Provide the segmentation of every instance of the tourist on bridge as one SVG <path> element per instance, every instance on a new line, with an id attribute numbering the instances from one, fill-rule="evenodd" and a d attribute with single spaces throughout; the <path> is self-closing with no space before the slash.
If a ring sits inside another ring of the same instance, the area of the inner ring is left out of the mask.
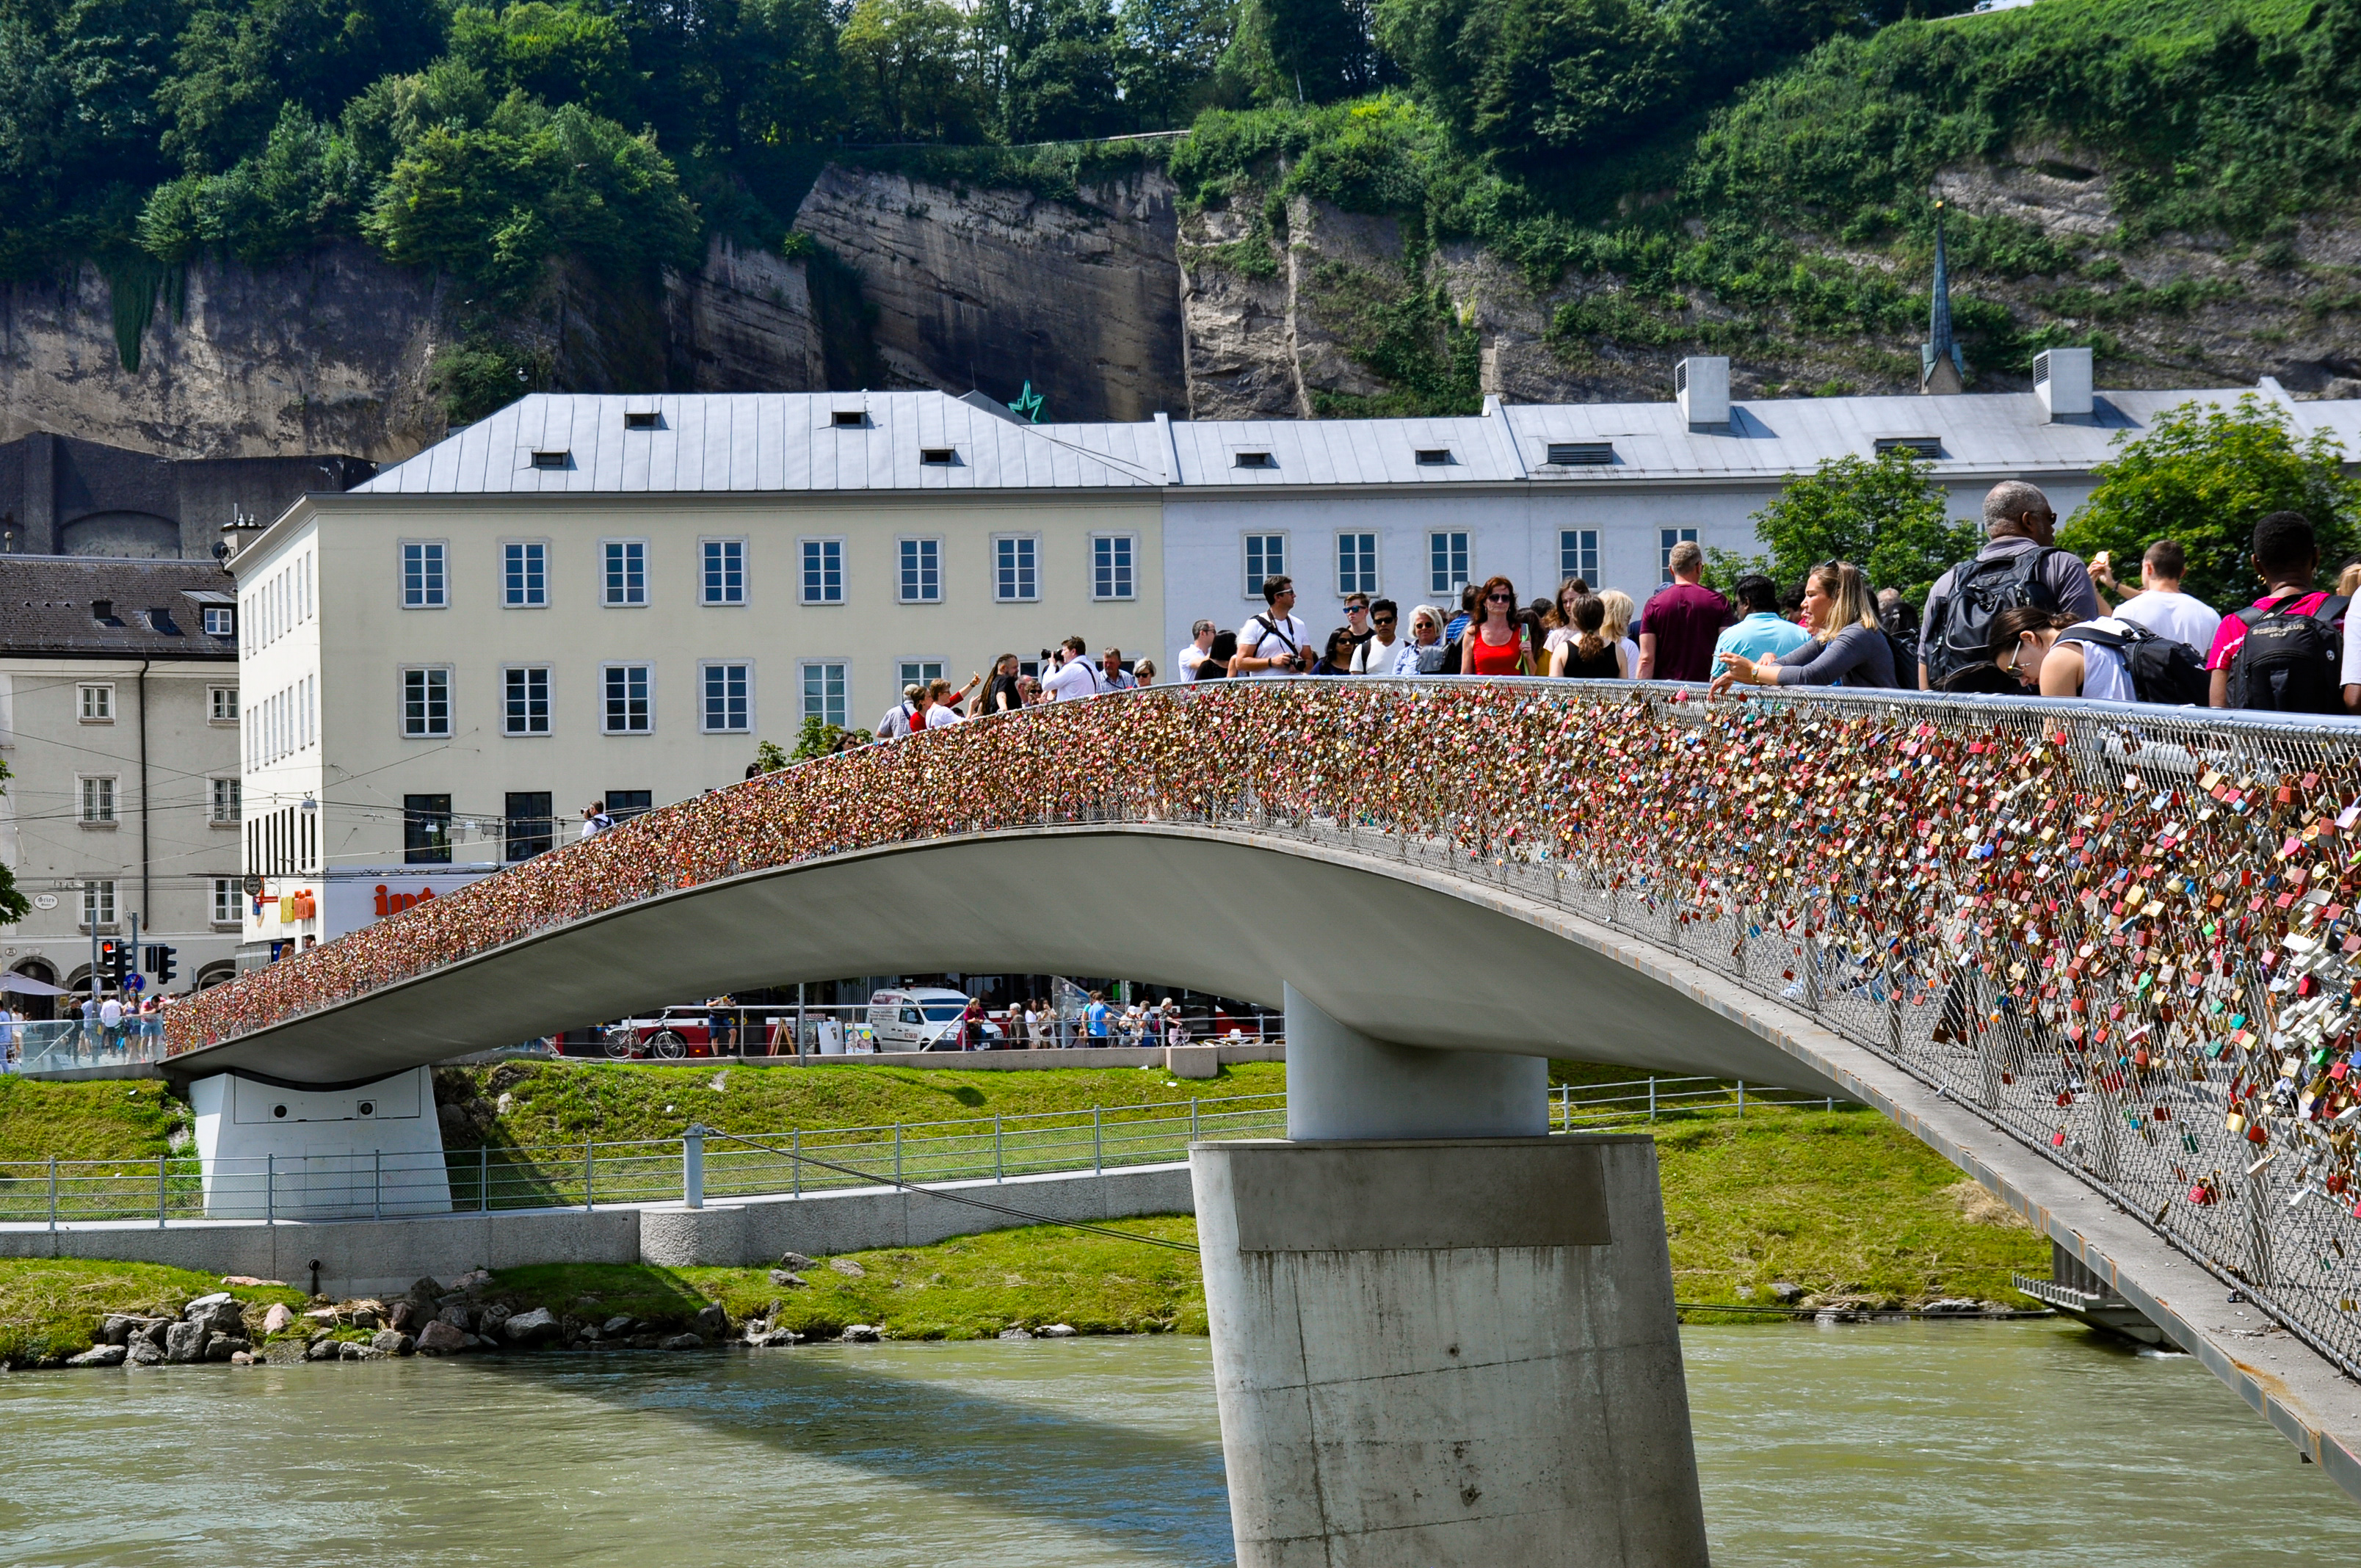
<path id="1" fill-rule="evenodd" d="M 981 712 L 986 715 L 1016 711 L 1025 706 L 1020 682 L 1021 667 L 1016 655 L 1012 652 L 1000 655 L 994 663 L 992 676 L 985 688 L 981 700 Z"/>
<path id="2" fill-rule="evenodd" d="M 98 1009 L 98 1017 L 104 1043 L 107 1049 L 119 1055 L 126 1053 L 125 1039 L 123 1032 L 124 1009 L 121 1001 L 114 995 L 108 995 Z"/>
<path id="3" fill-rule="evenodd" d="M 1369 641 L 1373 634 L 1370 620 L 1370 598 L 1367 593 L 1356 591 L 1346 596 L 1344 605 L 1349 654 L 1356 653 Z M 1348 673 L 1352 661 L 1348 656 L 1338 673 Z"/>
<path id="4" fill-rule="evenodd" d="M 925 727 L 929 729 L 946 728 L 960 722 L 963 718 L 957 706 L 963 693 L 953 688 L 945 681 L 938 680 L 930 683 L 927 693 L 928 707 Z"/>
<path id="5" fill-rule="evenodd" d="M 1985 498 L 1983 514 L 1988 543 L 1971 561 L 1949 568 L 1931 587 L 1923 610 L 1917 686 L 1928 690 L 1954 670 L 1986 658 L 1993 618 L 2005 609 L 2025 605 L 2067 614 L 2073 622 L 2089 620 L 2103 613 L 2097 591 L 2082 559 L 2053 546 L 2057 516 L 2044 491 L 2030 483 L 2010 479 L 1994 486 Z"/>
<path id="6" fill-rule="evenodd" d="M 1196 672 L 1209 655 L 1213 641 L 1218 629 L 1213 620 L 1201 619 L 1194 622 L 1191 630 L 1192 641 L 1175 653 L 1173 663 L 1177 680 L 1184 683 L 1197 678 Z"/>
<path id="7" fill-rule="evenodd" d="M 1472 622 L 1460 637 L 1460 674 L 1475 676 L 1499 676 L 1534 674 L 1535 667 L 1528 628 L 1521 617 L 1513 584 L 1504 576 L 1495 576 L 1485 581 L 1479 599 L 1480 620 Z"/>
<path id="8" fill-rule="evenodd" d="M 2113 612 L 2120 620 L 2131 621 L 2188 645 L 2202 655 L 2211 649 L 2223 617 L 2202 601 L 2180 590 L 2186 565 L 2186 552 L 2177 541 L 2160 540 L 2148 545 L 2140 564 L 2141 591 L 2125 599 Z M 2089 572 L 2096 586 L 2113 592 L 2119 587 L 2104 552 L 2091 563 Z"/>
<path id="9" fill-rule="evenodd" d="M 1138 681 L 1126 663 L 1120 647 L 1111 647 L 1103 651 L 1100 672 L 1103 689 L 1112 691 L 1137 689 Z"/>
<path id="10" fill-rule="evenodd" d="M 1713 695 L 1719 696 L 1735 684 L 1754 685 L 1834 685 L 1891 688 L 1899 685 L 1891 642 L 1873 613 L 1873 600 L 1860 569 L 1850 563 L 1830 562 L 1813 568 L 1807 576 L 1805 607 L 1812 619 L 1810 640 L 1787 653 L 1758 660 L 1735 652 L 1719 655 L 1722 670 L 1712 685 Z"/>
<path id="11" fill-rule="evenodd" d="M 1602 631 L 1609 640 L 1617 642 L 1625 656 L 1624 663 L 1637 675 L 1641 661 L 1641 649 L 1631 630 L 1638 612 L 1636 605 L 1630 595 L 1620 589 L 1609 588 L 1598 595 L 1605 609 L 1606 618 Z"/>
<path id="12" fill-rule="evenodd" d="M 1108 1038 L 1111 1010 L 1106 1003 L 1104 992 L 1094 990 L 1089 993 L 1089 1003 L 1084 1010 L 1083 1015 L 1087 1034 L 1095 1040 L 1104 1041 Z"/>
<path id="13" fill-rule="evenodd" d="M 1576 575 L 1564 580 L 1554 600 L 1549 604 L 1543 620 L 1544 636 L 1543 644 L 1544 663 L 1553 661 L 1559 648 L 1575 640 L 1578 632 L 1574 623 L 1574 608 L 1581 598 L 1594 596 L 1587 579 Z"/>
<path id="14" fill-rule="evenodd" d="M 1740 577 L 1732 587 L 1732 596 L 1743 614 L 1741 620 L 1720 632 L 1714 648 L 1716 667 L 1722 654 L 1734 652 L 1753 660 L 1777 657 L 1795 651 L 1810 638 L 1806 629 L 1778 614 L 1776 585 L 1768 577 L 1755 573 Z"/>
<path id="15" fill-rule="evenodd" d="M 1156 683 L 1159 673 L 1158 666 L 1151 659 L 1142 658 L 1133 667 L 1131 673 L 1136 688 L 1151 686 Z"/>
<path id="16" fill-rule="evenodd" d="M 2331 655 L 2339 652 L 2339 630 L 2346 601 L 2312 587 L 2320 562 L 2313 525 L 2300 512 L 2268 513 L 2255 525 L 2250 564 L 2267 589 L 2251 606 L 2222 619 L 2205 662 L 2211 676 L 2210 696 L 2212 707 L 2319 713 L 2345 712 L 2345 675 Z"/>
<path id="17" fill-rule="evenodd" d="M 1262 591 L 1268 609 L 1251 619 L 1237 633 L 1237 654 L 1231 663 L 1232 675 L 1268 678 L 1308 673 L 1316 656 L 1307 645 L 1311 636 L 1304 622 L 1292 614 L 1297 594 L 1290 577 L 1276 574 L 1264 579 Z"/>
<path id="18" fill-rule="evenodd" d="M 1620 643 L 1609 640 L 1604 633 L 1606 608 L 1599 597 L 1585 594 L 1573 606 L 1572 641 L 1559 642 L 1551 655 L 1550 674 L 1555 677 L 1581 679 L 1629 679 L 1631 674 Z"/>
<path id="19" fill-rule="evenodd" d="M 1650 598 L 1641 620 L 1639 679 L 1703 681 L 1712 678 L 1717 638 L 1732 619 L 1728 600 L 1701 583 L 1704 563 L 1701 550 L 1694 541 L 1683 541 L 1674 545 L 1666 564 L 1674 580 Z"/>
<path id="20" fill-rule="evenodd" d="M 917 721 L 923 692 L 922 683 L 911 683 L 904 687 L 901 700 L 884 713 L 874 729 L 875 738 L 882 740 L 905 737 L 922 726 Z"/>
<path id="21" fill-rule="evenodd" d="M 1188 672 L 1185 678 L 1194 681 L 1204 681 L 1228 678 L 1237 653 L 1237 636 L 1231 631 L 1221 630 L 1211 639 L 1205 659 Z"/>
<path id="22" fill-rule="evenodd" d="M 605 811 L 603 800 L 595 800 L 583 809 L 582 816 L 583 821 L 578 836 L 579 840 L 588 840 L 613 828 L 613 820 Z"/>
<path id="23" fill-rule="evenodd" d="M 1445 619 L 1439 608 L 1422 604 L 1410 611 L 1409 634 L 1398 647 L 1390 674 L 1397 675 L 1433 674 L 1440 672 L 1444 655 L 1444 632 Z"/>
<path id="24" fill-rule="evenodd" d="M 1047 699 L 1053 702 L 1077 700 L 1097 696 L 1104 689 L 1097 666 L 1088 658 L 1086 641 L 1077 635 L 1068 637 L 1060 646 L 1057 667 L 1044 675 L 1041 683 Z"/>
<path id="25" fill-rule="evenodd" d="M 1370 604 L 1371 635 L 1356 648 L 1350 672 L 1356 674 L 1389 674 L 1397 673 L 1393 667 L 1401 644 L 1398 632 L 1399 610 L 1394 600 L 1380 598 Z"/>
<path id="26" fill-rule="evenodd" d="M 1353 661 L 1358 652 L 1348 628 L 1340 627 L 1333 630 L 1327 637 L 1322 655 L 1312 673 L 1317 675 L 1336 676 L 1352 674 Z"/>

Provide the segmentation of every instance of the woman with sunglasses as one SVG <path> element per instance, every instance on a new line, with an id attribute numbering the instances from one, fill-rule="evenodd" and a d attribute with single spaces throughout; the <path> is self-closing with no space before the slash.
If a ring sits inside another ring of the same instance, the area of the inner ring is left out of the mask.
<path id="1" fill-rule="evenodd" d="M 1473 619 L 1460 635 L 1460 674 L 1477 676 L 1499 676 L 1534 674 L 1534 667 L 1526 626 L 1519 613 L 1517 595 L 1511 581 L 1497 575 L 1486 580 Z"/>
<path id="2" fill-rule="evenodd" d="M 1446 620 L 1441 609 L 1422 604 L 1414 608 L 1410 614 L 1410 635 L 1397 643 L 1392 667 L 1384 673 L 1400 676 L 1435 674 L 1441 670 L 1445 652 L 1443 637 Z"/>
<path id="3" fill-rule="evenodd" d="M 1787 653 L 1753 660 L 1733 651 L 1719 655 L 1722 668 L 1712 683 L 1712 694 L 1719 696 L 1735 684 L 1757 685 L 1833 685 L 1894 689 L 1898 684 L 1892 646 L 1874 613 L 1874 600 L 1858 566 L 1833 559 L 1814 567 L 1806 577 L 1805 608 L 1810 619 L 1811 640 Z"/>

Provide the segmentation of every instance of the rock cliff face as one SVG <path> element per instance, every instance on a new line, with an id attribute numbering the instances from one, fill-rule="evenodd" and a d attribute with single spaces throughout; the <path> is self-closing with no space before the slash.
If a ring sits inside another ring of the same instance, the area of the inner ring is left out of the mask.
<path id="1" fill-rule="evenodd" d="M 893 384 L 1014 398 L 1027 379 L 1047 399 L 1046 417 L 1060 420 L 1137 419 L 1186 407 L 1172 186 L 1159 174 L 1082 191 L 1081 203 L 1057 203 L 1020 191 L 955 189 L 885 173 L 829 167 L 801 205 L 795 226 L 825 247 L 858 277 L 878 354 Z"/>

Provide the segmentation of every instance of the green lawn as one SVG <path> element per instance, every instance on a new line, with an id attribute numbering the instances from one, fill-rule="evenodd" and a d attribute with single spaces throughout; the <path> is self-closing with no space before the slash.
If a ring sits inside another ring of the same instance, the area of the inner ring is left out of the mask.
<path id="1" fill-rule="evenodd" d="M 0 1076 L 0 1162 L 148 1157 L 165 1152 L 172 1129 L 192 1120 L 186 1104 L 167 1095 L 163 1082 L 152 1080 L 71 1082 L 41 1081 Z"/>
<path id="2" fill-rule="evenodd" d="M 223 1288 L 217 1277 L 170 1266 L 140 1263 L 64 1259 L 0 1259 L 0 1366 L 24 1366 L 89 1349 L 104 1315 L 113 1311 L 176 1316 L 189 1300 Z M 300 1309 L 305 1298 L 301 1288 L 264 1287 L 235 1287 L 231 1292 L 240 1299 L 267 1306 L 275 1300 Z"/>

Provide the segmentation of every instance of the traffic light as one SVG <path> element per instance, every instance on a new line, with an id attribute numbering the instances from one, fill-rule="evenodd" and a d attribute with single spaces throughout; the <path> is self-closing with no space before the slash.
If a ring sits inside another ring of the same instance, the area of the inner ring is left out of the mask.
<path id="1" fill-rule="evenodd" d="M 97 975 L 100 986 L 109 989 L 119 988 L 127 971 L 126 944 L 114 939 L 106 939 L 100 942 Z"/>
<path id="2" fill-rule="evenodd" d="M 177 975 L 176 949 L 169 945 L 150 945 L 146 950 L 146 961 L 142 967 L 154 974 L 159 986 L 170 983 Z"/>

